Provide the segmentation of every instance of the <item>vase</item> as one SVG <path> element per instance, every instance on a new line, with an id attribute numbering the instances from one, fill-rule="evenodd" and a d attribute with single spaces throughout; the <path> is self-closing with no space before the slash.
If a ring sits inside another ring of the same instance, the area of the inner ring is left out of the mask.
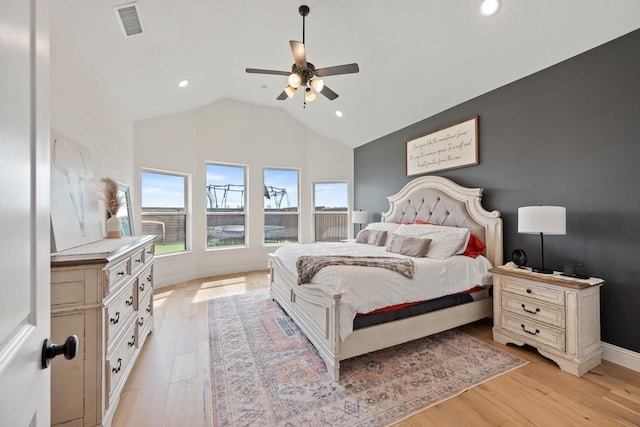
<path id="1" fill-rule="evenodd" d="M 106 238 L 121 238 L 121 227 L 120 218 L 114 215 L 110 217 L 106 220 Z"/>

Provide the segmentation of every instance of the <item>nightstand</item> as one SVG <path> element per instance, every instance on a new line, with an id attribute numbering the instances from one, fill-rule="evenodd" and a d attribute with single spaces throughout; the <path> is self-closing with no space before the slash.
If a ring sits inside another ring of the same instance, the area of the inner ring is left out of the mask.
<path id="1" fill-rule="evenodd" d="M 549 274 L 533 273 L 530 269 L 502 266 L 490 270 L 494 276 L 494 316 L 493 339 L 502 344 L 512 343 L 518 345 L 528 344 L 536 348 L 538 352 L 557 363 L 561 370 L 580 377 L 601 363 L 600 316 L 600 288 L 604 283 L 603 279 L 593 278 L 582 280 L 563 276 L 559 273 Z"/>

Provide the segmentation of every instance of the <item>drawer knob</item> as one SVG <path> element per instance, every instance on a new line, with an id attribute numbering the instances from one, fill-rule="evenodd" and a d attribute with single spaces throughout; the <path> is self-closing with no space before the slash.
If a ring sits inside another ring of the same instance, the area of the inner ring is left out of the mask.
<path id="1" fill-rule="evenodd" d="M 139 286 L 139 289 L 141 292 L 144 291 L 145 288 L 144 283 L 143 281 Z"/>
<path id="2" fill-rule="evenodd" d="M 125 301 L 125 304 L 128 306 L 132 306 L 133 304 L 133 296 L 130 296 L 128 300 Z"/>
<path id="3" fill-rule="evenodd" d="M 128 341 L 127 343 L 129 347 L 133 347 L 135 343 L 135 335 L 132 335 L 131 337 L 131 341 Z"/>
<path id="4" fill-rule="evenodd" d="M 535 332 L 531 331 L 527 329 L 526 329 L 524 324 L 521 324 L 521 327 L 523 331 L 529 334 L 534 335 L 536 335 L 541 332 L 537 329 L 536 328 Z"/>
<path id="5" fill-rule="evenodd" d="M 120 358 L 117 359 L 118 363 L 118 366 L 112 368 L 112 373 L 116 373 L 120 372 L 122 363 L 122 359 Z"/>
<path id="6" fill-rule="evenodd" d="M 59 355 L 64 355 L 65 359 L 68 360 L 75 358 L 78 350 L 78 337 L 75 335 L 70 335 L 65 341 L 64 345 L 57 345 L 51 342 L 49 338 L 45 339 L 43 344 L 41 358 L 41 363 L 42 369 L 46 369 L 50 364 L 51 359 L 52 359 Z"/>
<path id="7" fill-rule="evenodd" d="M 116 274 L 119 276 L 124 276 L 125 274 L 125 272 L 123 271 L 121 271 Z"/>
<path id="8" fill-rule="evenodd" d="M 526 292 L 529 294 L 533 293 L 532 292 L 532 290 L 530 289 L 526 289 Z"/>
<path id="9" fill-rule="evenodd" d="M 119 321 L 120 316 L 120 312 L 116 312 L 115 314 L 115 318 L 110 318 L 110 322 L 114 325 L 116 325 Z"/>
<path id="10" fill-rule="evenodd" d="M 151 313 L 151 305 L 150 303 L 146 309 L 147 312 L 150 313 Z"/>
<path id="11" fill-rule="evenodd" d="M 142 262 L 141 259 L 136 259 L 135 262 L 137 263 L 141 263 Z"/>
<path id="12" fill-rule="evenodd" d="M 536 310 L 531 310 L 526 308 L 525 304 L 521 304 L 522 309 L 526 312 L 532 314 L 536 314 L 540 312 L 540 309 L 538 308 L 534 309 Z"/>
<path id="13" fill-rule="evenodd" d="M 138 323 L 141 328 L 144 324 L 144 318 L 142 317 L 141 316 Z"/>

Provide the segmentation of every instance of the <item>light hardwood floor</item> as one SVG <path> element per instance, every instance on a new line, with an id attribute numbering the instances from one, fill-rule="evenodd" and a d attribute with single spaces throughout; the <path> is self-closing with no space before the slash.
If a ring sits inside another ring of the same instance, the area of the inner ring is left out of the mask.
<path id="1" fill-rule="evenodd" d="M 500 345 L 491 340 L 491 321 L 481 321 L 461 328 L 467 333 L 528 361 L 527 365 L 476 387 L 464 393 L 421 412 L 397 424 L 398 427 L 453 426 L 640 426 L 640 373 L 606 362 L 581 378 L 564 373 L 552 362 L 539 355 L 534 349 Z M 261 271 L 195 280 L 156 290 L 154 297 L 155 330 L 148 339 L 125 387 L 112 425 L 116 427 L 129 426 L 141 427 L 180 426 L 190 427 L 213 426 L 211 409 L 207 315 L 206 298 L 236 294 L 268 286 L 268 272 Z"/>

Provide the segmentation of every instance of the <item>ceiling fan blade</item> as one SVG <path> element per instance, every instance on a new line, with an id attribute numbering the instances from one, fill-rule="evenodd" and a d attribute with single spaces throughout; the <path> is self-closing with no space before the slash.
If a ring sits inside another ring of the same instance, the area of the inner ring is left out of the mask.
<path id="1" fill-rule="evenodd" d="M 246 72 L 248 73 L 265 74 L 280 75 L 287 76 L 291 74 L 291 72 L 284 71 L 270 70 L 260 69 L 250 68 L 246 68 Z"/>
<path id="2" fill-rule="evenodd" d="M 359 67 L 357 63 L 353 63 L 351 64 L 347 64 L 316 69 L 315 71 L 315 75 L 321 77 L 344 74 L 357 73 L 359 72 Z"/>
<path id="3" fill-rule="evenodd" d="M 330 89 L 325 85 L 324 85 L 323 89 L 319 92 L 323 95 L 330 100 L 333 100 L 337 98 L 338 96 L 338 94 L 332 90 Z"/>
<path id="4" fill-rule="evenodd" d="M 280 95 L 275 99 L 280 100 L 286 100 L 288 97 L 287 93 L 284 91 L 282 91 Z"/>
<path id="5" fill-rule="evenodd" d="M 304 70 L 307 69 L 307 62 L 306 58 L 305 47 L 303 43 L 298 41 L 290 40 L 290 44 L 295 63 L 298 69 Z"/>

